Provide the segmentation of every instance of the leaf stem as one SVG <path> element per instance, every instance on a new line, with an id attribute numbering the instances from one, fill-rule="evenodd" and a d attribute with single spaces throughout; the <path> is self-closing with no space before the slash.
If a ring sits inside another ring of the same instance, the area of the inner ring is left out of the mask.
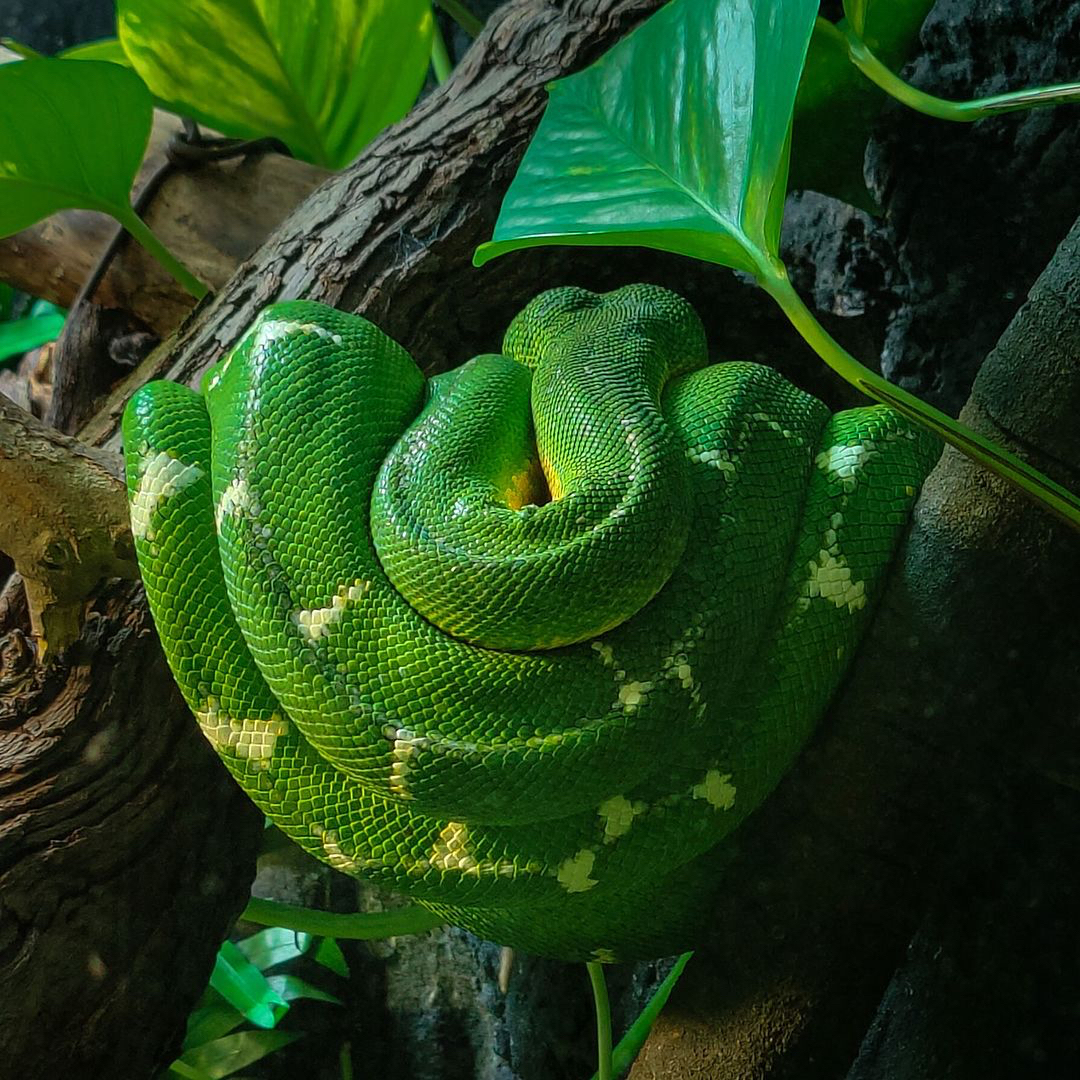
<path id="1" fill-rule="evenodd" d="M 612 1077 L 619 1077 L 629 1070 L 650 1032 L 693 953 L 687 952 L 680 955 L 669 973 L 657 989 L 637 1018 L 614 1049 L 612 1057 Z M 590 1080 L 600 1080 L 599 1074 L 595 1074 Z"/>
<path id="2" fill-rule="evenodd" d="M 868 369 L 843 349 L 821 325 L 799 297 L 779 260 L 773 259 L 758 269 L 758 281 L 779 305 L 807 343 L 837 374 L 872 398 L 889 406 L 937 435 L 964 454 L 1012 484 L 1029 498 L 1074 528 L 1080 530 L 1080 499 L 1008 450 Z"/>
<path id="3" fill-rule="evenodd" d="M 0 36 L 0 45 L 15 53 L 24 59 L 44 59 L 45 55 L 29 46 L 12 38 L 5 36 Z"/>
<path id="4" fill-rule="evenodd" d="M 851 26 L 837 28 L 846 47 L 849 59 L 869 80 L 897 100 L 918 112 L 940 119 L 961 122 L 971 122 L 990 116 L 1038 107 L 1080 102 L 1080 83 L 1070 83 L 1032 88 L 959 102 L 942 99 L 918 89 L 901 79 L 877 58 Z"/>
<path id="5" fill-rule="evenodd" d="M 449 56 L 445 40 L 437 19 L 434 19 L 431 47 L 431 62 L 437 83 L 441 85 L 449 78 L 453 66 Z"/>
<path id="6" fill-rule="evenodd" d="M 593 993 L 596 1014 L 598 1059 L 597 1080 L 612 1080 L 612 1041 L 610 1008 L 605 978 L 602 963 L 589 961 L 586 965 Z"/>
<path id="7" fill-rule="evenodd" d="M 197 300 L 204 298 L 210 290 L 174 257 L 131 207 L 127 207 L 125 211 L 116 215 L 119 222 L 173 277 L 185 290 Z"/>
<path id="8" fill-rule="evenodd" d="M 484 23 L 476 16 L 459 0 L 436 0 L 437 4 L 468 34 L 475 38 L 483 29 Z"/>
<path id="9" fill-rule="evenodd" d="M 384 912 L 372 913 L 340 914 L 296 906 L 260 898 L 251 898 L 241 917 L 245 920 L 268 926 L 276 926 L 320 936 L 354 940 L 371 940 L 421 933 L 444 924 L 445 920 L 425 908 L 415 906 Z"/>

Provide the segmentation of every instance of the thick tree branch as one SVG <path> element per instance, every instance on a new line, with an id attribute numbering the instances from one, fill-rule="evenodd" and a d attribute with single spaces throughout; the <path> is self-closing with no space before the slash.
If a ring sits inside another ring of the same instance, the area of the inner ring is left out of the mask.
<path id="1" fill-rule="evenodd" d="M 0 520 L 0 549 L 12 558 L 26 588 L 33 632 L 42 647 L 64 648 L 78 637 L 82 604 L 105 577 L 138 578 L 138 572 L 127 519 L 126 499 L 118 455 L 87 446 L 46 426 L 0 394 L 0 483 L 8 508 Z"/>

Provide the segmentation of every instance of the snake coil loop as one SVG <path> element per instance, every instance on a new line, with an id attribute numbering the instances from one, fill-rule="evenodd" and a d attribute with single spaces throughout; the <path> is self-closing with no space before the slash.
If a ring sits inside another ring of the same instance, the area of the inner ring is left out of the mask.
<path id="1" fill-rule="evenodd" d="M 670 954 L 690 943 L 730 850 L 723 840 L 770 794 L 813 730 L 854 651 L 918 487 L 939 446 L 884 406 L 835 414 L 766 367 L 736 362 L 709 365 L 701 325 L 687 302 L 661 288 L 636 284 L 605 295 L 564 288 L 540 295 L 511 323 L 500 355 L 485 355 L 428 382 L 401 348 L 366 320 L 302 300 L 268 307 L 225 360 L 207 373 L 200 395 L 173 383 L 150 383 L 132 398 L 123 421 L 132 528 L 152 612 L 173 672 L 203 731 L 246 792 L 288 835 L 331 866 L 408 893 L 452 921 L 502 943 L 564 959 L 605 961 Z"/>

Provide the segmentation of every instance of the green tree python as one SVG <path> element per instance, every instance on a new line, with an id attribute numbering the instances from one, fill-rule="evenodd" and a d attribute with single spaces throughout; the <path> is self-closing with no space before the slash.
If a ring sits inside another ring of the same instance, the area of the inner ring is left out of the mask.
<path id="1" fill-rule="evenodd" d="M 149 383 L 132 398 L 123 422 L 132 528 L 149 603 L 170 666 L 206 737 L 256 804 L 298 844 L 335 868 L 407 894 L 453 923 L 500 943 L 567 960 L 611 961 L 668 954 L 690 944 L 733 846 L 729 836 L 777 785 L 816 726 L 856 647 L 919 486 L 939 452 L 939 442 L 879 405 L 835 414 L 767 367 L 735 361 L 710 364 L 701 323 L 685 300 L 656 286 L 635 285 L 602 295 L 567 287 L 539 295 L 509 325 L 501 350 L 426 381 L 408 353 L 368 321 L 309 301 L 271 305 L 195 391 L 172 382 Z"/>

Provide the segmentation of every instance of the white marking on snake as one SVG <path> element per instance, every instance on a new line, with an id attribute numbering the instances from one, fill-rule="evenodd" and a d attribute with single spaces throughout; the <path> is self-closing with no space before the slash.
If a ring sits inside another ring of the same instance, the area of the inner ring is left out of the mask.
<path id="1" fill-rule="evenodd" d="M 441 831 L 432 849 L 430 860 L 431 865 L 437 869 L 445 871 L 457 871 L 476 865 L 476 861 L 468 851 L 468 830 L 466 824 L 459 822 L 449 822 Z"/>
<path id="2" fill-rule="evenodd" d="M 258 346 L 265 346 L 295 333 L 307 334 L 331 341 L 336 345 L 342 345 L 342 336 L 314 323 L 303 323 L 294 321 L 268 319 L 258 323 L 253 331 L 253 345 Z"/>
<path id="3" fill-rule="evenodd" d="M 591 647 L 598 655 L 605 667 L 614 667 L 613 651 L 610 645 L 605 644 L 599 641 L 593 641 Z"/>
<path id="4" fill-rule="evenodd" d="M 341 620 L 349 603 L 358 601 L 367 593 L 371 586 L 371 581 L 364 579 L 357 579 L 353 584 L 340 586 L 327 607 L 296 611 L 292 618 L 304 636 L 310 640 L 315 640 L 327 634 L 331 628 Z"/>
<path id="5" fill-rule="evenodd" d="M 131 501 L 130 515 L 132 532 L 136 539 L 153 539 L 151 520 L 159 505 L 165 500 L 200 479 L 204 474 L 198 466 L 185 463 L 162 450 L 143 461 L 135 493 Z"/>
<path id="6" fill-rule="evenodd" d="M 429 747 L 430 740 L 416 735 L 407 729 L 402 728 L 395 731 L 392 744 L 389 786 L 390 792 L 403 798 L 412 798 L 408 785 L 408 774 L 410 770 L 410 760 L 416 753 Z"/>
<path id="7" fill-rule="evenodd" d="M 704 799 L 716 809 L 729 810 L 733 808 L 736 798 L 736 787 L 731 782 L 732 774 L 722 774 L 717 770 L 709 770 L 701 781 L 692 787 L 692 794 L 694 799 Z"/>
<path id="8" fill-rule="evenodd" d="M 727 482 L 733 480 L 736 469 L 736 461 L 732 459 L 731 452 L 727 449 L 696 450 L 692 448 L 687 451 L 687 456 L 691 462 L 705 464 L 720 471 Z"/>
<path id="9" fill-rule="evenodd" d="M 830 601 L 838 608 L 847 607 L 850 614 L 866 606 L 865 582 L 853 580 L 852 573 L 844 556 L 833 553 L 838 550 L 834 544 L 832 550 L 821 550 L 815 560 L 808 563 L 809 575 L 802 594 L 804 599 L 822 598 Z"/>
<path id="10" fill-rule="evenodd" d="M 632 803 L 621 793 L 606 800 L 598 806 L 597 812 L 604 824 L 604 843 L 611 843 L 631 830 L 635 816 L 647 811 L 647 805 L 640 801 Z"/>
<path id="11" fill-rule="evenodd" d="M 486 859 L 478 861 L 470 847 L 467 826 L 460 822 L 449 822 L 441 831 L 433 847 L 428 860 L 431 866 L 445 872 L 457 872 L 477 877 L 488 875 L 513 877 L 517 871 L 512 862 Z M 521 869 L 525 872 L 535 872 L 538 868 L 534 863 Z"/>
<path id="12" fill-rule="evenodd" d="M 326 856 L 326 860 L 333 868 L 346 873 L 352 872 L 360 868 L 357 859 L 345 853 L 341 846 L 338 834 L 333 830 L 328 829 L 323 831 L 320 837 L 320 842 Z"/>
<path id="13" fill-rule="evenodd" d="M 587 891 L 599 883 L 589 876 L 593 868 L 596 856 L 594 851 L 586 848 L 581 850 L 560 864 L 557 874 L 557 881 L 570 893 L 574 893 Z"/>
<path id="14" fill-rule="evenodd" d="M 245 479 L 241 477 L 235 477 L 223 491 L 215 509 L 215 522 L 219 532 L 223 518 L 227 515 L 235 516 L 239 513 L 257 515 L 259 511 L 258 505 L 249 488 Z"/>
<path id="15" fill-rule="evenodd" d="M 231 750 L 237 758 L 247 760 L 252 767 L 263 770 L 269 766 L 278 738 L 287 734 L 290 728 L 289 721 L 275 712 L 269 719 L 234 718 L 221 710 L 219 697 L 209 696 L 204 709 L 196 711 L 195 715 L 205 736 L 213 745 L 221 750 Z"/>
<path id="16" fill-rule="evenodd" d="M 619 686 L 619 703 L 624 707 L 633 707 L 644 703 L 649 692 L 653 690 L 654 686 L 653 682 L 639 681 L 632 681 Z"/>
<path id="17" fill-rule="evenodd" d="M 829 473 L 835 478 L 841 481 L 846 490 L 851 490 L 855 485 L 858 474 L 870 458 L 879 452 L 873 442 L 864 441 L 853 445 L 837 445 L 823 451 L 816 456 L 815 463 L 818 468 Z"/>

